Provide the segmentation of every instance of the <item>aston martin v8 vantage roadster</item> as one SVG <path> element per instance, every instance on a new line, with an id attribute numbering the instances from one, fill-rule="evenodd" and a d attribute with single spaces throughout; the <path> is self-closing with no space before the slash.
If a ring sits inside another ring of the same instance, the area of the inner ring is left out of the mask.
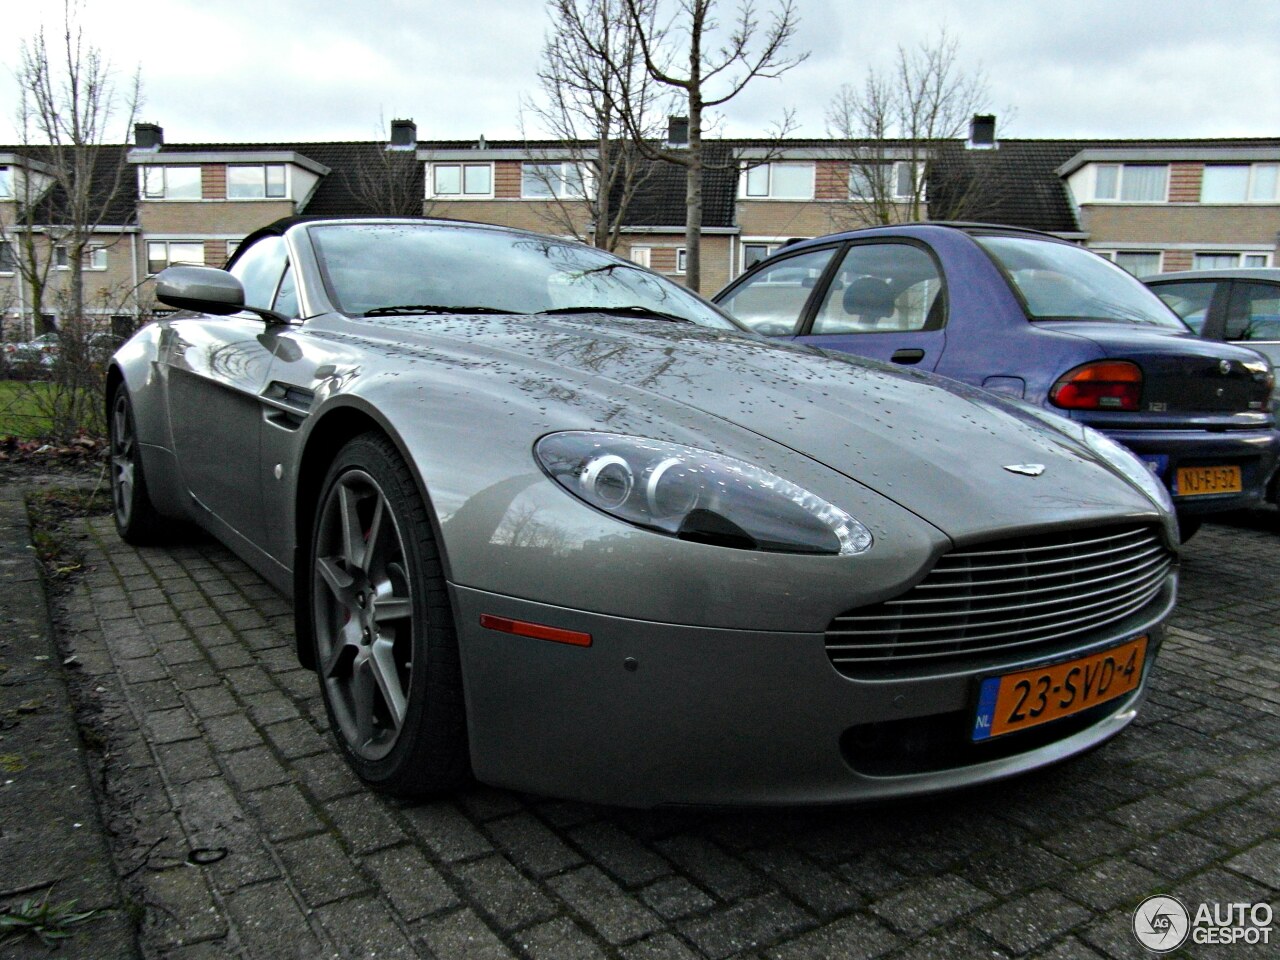
<path id="1" fill-rule="evenodd" d="M 921 793 L 1005 777 L 1080 753 L 1121 731 L 1138 711 L 1176 592 L 1178 527 L 1166 491 L 1133 456 L 1100 434 L 1036 408 L 924 373 L 754 336 L 686 289 L 604 251 L 532 233 L 447 221 L 289 219 L 248 236 L 227 268 L 171 267 L 157 277 L 157 296 L 180 311 L 141 330 L 114 355 L 107 383 L 115 521 L 127 542 L 157 540 L 185 520 L 205 528 L 295 601 L 298 656 L 316 671 L 338 748 L 369 787 L 409 797 L 449 790 L 475 778 L 494 785 L 610 803 L 818 803 Z"/>

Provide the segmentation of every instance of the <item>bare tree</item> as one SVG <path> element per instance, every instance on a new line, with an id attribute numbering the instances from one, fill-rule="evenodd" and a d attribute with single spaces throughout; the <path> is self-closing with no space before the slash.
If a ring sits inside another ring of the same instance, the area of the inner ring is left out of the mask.
<path id="1" fill-rule="evenodd" d="M 633 140 L 647 156 L 682 166 L 686 174 L 686 284 L 695 290 L 700 288 L 700 243 L 702 224 L 702 179 L 707 166 L 703 149 L 704 124 L 709 112 L 735 98 L 755 78 L 776 78 L 806 59 L 807 53 L 792 56 L 785 53 L 799 23 L 793 0 L 783 0 L 773 11 L 767 24 L 760 23 L 753 0 L 740 0 L 731 23 L 722 31 L 714 13 L 718 0 L 669 0 L 674 11 L 666 25 L 660 27 L 663 8 L 658 7 L 656 16 L 639 0 L 624 0 L 648 71 L 652 79 L 676 92 L 685 102 L 688 121 L 688 145 L 678 149 L 659 147 L 644 139 L 631 104 L 624 113 Z M 789 115 L 778 126 L 779 139 L 791 128 Z M 673 65 L 679 60 L 683 72 Z"/>
<path id="2" fill-rule="evenodd" d="M 664 118 L 658 89 L 647 73 L 639 43 L 639 33 L 629 14 L 625 0 L 547 0 L 547 10 L 556 28 L 544 46 L 539 77 L 543 94 L 541 101 L 525 101 L 524 110 L 559 143 L 554 158 L 566 158 L 570 166 L 533 162 L 529 168 L 547 197 L 546 218 L 555 230 L 612 251 L 617 248 L 630 204 L 651 168 L 629 134 L 623 108 L 634 111 L 634 125 L 641 139 L 657 138 Z M 653 26 L 653 0 L 635 0 L 637 14 L 655 40 L 661 39 Z M 529 149 L 530 161 L 553 159 L 542 152 Z"/>
<path id="3" fill-rule="evenodd" d="M 98 231 L 108 220 L 130 174 L 123 149 L 108 146 L 126 143 L 141 100 L 140 74 L 135 72 L 122 90 L 117 88 L 114 72 L 100 49 L 85 41 L 75 0 L 65 0 L 61 42 L 51 48 L 42 30 L 22 44 L 16 76 L 20 93 L 17 119 L 28 164 L 23 174 L 20 219 L 13 228 L 19 242 L 18 271 L 26 285 L 34 316 L 41 317 L 48 290 L 49 268 L 56 257 L 67 269 L 66 318 L 72 325 L 83 326 L 85 297 L 82 268 L 93 246 L 106 246 Z"/>
<path id="4" fill-rule="evenodd" d="M 356 153 L 351 162 L 342 166 L 340 175 L 343 186 L 361 212 L 387 216 L 421 216 L 428 212 L 429 202 L 425 199 L 424 166 L 417 154 L 416 129 L 411 121 L 395 120 L 392 124 L 392 138 L 389 142 L 352 145 Z M 389 129 L 381 117 L 378 124 L 379 132 Z M 396 142 L 399 135 L 404 142 Z"/>
<path id="5" fill-rule="evenodd" d="M 926 193 L 926 184 L 938 179 L 937 154 L 947 141 L 961 136 L 972 116 L 984 108 L 988 99 L 988 83 L 981 68 L 966 72 L 958 60 L 958 42 L 942 29 L 935 40 L 925 42 L 912 51 L 900 46 L 893 70 L 885 74 L 869 69 L 861 87 L 843 84 L 826 109 L 828 135 L 862 143 L 853 145 L 848 157 L 851 164 L 851 205 L 842 217 L 850 225 L 873 225 L 923 219 L 926 213 L 934 219 L 958 219 L 973 215 L 977 194 L 971 187 Z"/>

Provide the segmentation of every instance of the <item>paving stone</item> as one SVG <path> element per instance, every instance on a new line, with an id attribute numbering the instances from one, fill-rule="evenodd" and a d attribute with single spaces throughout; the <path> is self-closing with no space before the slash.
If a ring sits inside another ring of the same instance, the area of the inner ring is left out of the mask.
<path id="1" fill-rule="evenodd" d="M 670 877 L 658 881 L 639 891 L 639 898 L 658 914 L 669 920 L 679 919 L 696 913 L 703 912 L 715 905 L 716 900 L 683 877 Z"/>
<path id="2" fill-rule="evenodd" d="M 385 801 L 370 791 L 334 800 L 325 805 L 324 812 L 333 822 L 343 842 L 353 853 L 362 854 L 400 843 L 405 839 L 405 834 L 395 823 L 385 809 Z"/>
<path id="3" fill-rule="evenodd" d="M 241 791 L 250 791 L 290 782 L 293 778 L 292 774 L 282 766 L 272 753 L 264 746 L 221 755 L 222 762 Z"/>
<path id="4" fill-rule="evenodd" d="M 815 922 L 803 911 L 777 893 L 770 893 L 760 897 L 742 901 L 704 919 L 685 921 L 679 931 L 711 960 L 718 960 L 743 951 L 769 945 L 786 936 L 793 935 L 815 926 Z"/>
<path id="5" fill-rule="evenodd" d="M 967 880 L 1000 896 L 1005 896 L 1046 885 L 1072 866 L 1067 860 L 1039 848 L 1031 843 L 1012 847 L 987 850 L 970 857 L 960 872 Z M 1079 835 L 1085 831 L 1072 831 Z"/>
<path id="6" fill-rule="evenodd" d="M 857 890 L 845 880 L 818 866 L 788 847 L 776 847 L 748 853 L 746 858 L 752 865 L 766 873 L 772 881 L 780 885 L 790 896 L 817 916 L 827 918 L 842 914 L 861 904 L 863 899 Z"/>
<path id="7" fill-rule="evenodd" d="M 403 919 L 413 921 L 458 905 L 458 897 L 441 876 L 418 850 L 410 846 L 402 846 L 372 854 L 361 861 Z"/>
<path id="8" fill-rule="evenodd" d="M 1091 917 L 1089 911 L 1053 890 L 1042 889 L 1002 904 L 975 919 L 974 925 L 995 940 L 1012 954 L 1021 955 L 1046 945 L 1054 938 L 1083 923 Z"/>
<path id="9" fill-rule="evenodd" d="M 991 896 L 960 877 L 944 876 L 919 884 L 872 904 L 871 910 L 896 930 L 910 935 L 914 935 L 964 915 L 992 901 Z"/>
<path id="10" fill-rule="evenodd" d="M 1135 904 L 1146 896 L 1163 889 L 1166 881 L 1155 873 L 1128 860 L 1114 859 L 1099 863 L 1084 869 L 1059 884 L 1057 888 L 1074 900 L 1101 912 L 1126 904 Z"/>
<path id="11" fill-rule="evenodd" d="M 1150 870 L 1168 879 L 1176 879 L 1202 870 L 1209 864 L 1224 859 L 1227 848 L 1222 844 L 1186 831 L 1176 831 L 1153 840 L 1143 842 L 1125 855 Z"/>
<path id="12" fill-rule="evenodd" d="M 285 883 L 273 882 L 239 889 L 228 895 L 226 899 L 228 909 L 235 924 L 239 939 L 247 955 L 255 958 L 320 956 L 320 942 Z"/>
<path id="13" fill-rule="evenodd" d="M 331 750 L 293 760 L 290 764 L 296 772 L 296 779 L 318 800 L 325 801 L 362 791 L 364 787 L 347 765 L 336 755 L 336 747 Z"/>
<path id="14" fill-rule="evenodd" d="M 172 782 L 182 784 L 220 775 L 221 771 L 204 740 L 190 740 L 168 744 L 158 744 L 153 747 L 161 765 Z"/>
<path id="15" fill-rule="evenodd" d="M 614 825 L 606 823 L 592 823 L 572 831 L 569 835 L 571 839 L 591 860 L 616 877 L 626 886 L 636 886 L 670 874 L 672 869 L 669 863 Z"/>
<path id="16" fill-rule="evenodd" d="M 1009 955 L 998 948 L 983 934 L 969 927 L 961 927 L 953 929 L 944 929 L 915 940 L 909 949 L 894 955 L 894 960 L 947 960 L 965 958 L 976 960 L 1005 960 Z"/>
<path id="17" fill-rule="evenodd" d="M 331 903 L 316 909 L 315 916 L 333 942 L 339 956 L 396 960 L 416 960 L 420 955 L 406 934 L 402 932 L 381 900 L 370 898 L 360 898 Z"/>
<path id="18" fill-rule="evenodd" d="M 244 715 L 236 713 L 204 720 L 202 724 L 205 737 L 213 748 L 220 752 L 225 752 L 263 746 L 262 737 L 258 730 Z"/>
<path id="19" fill-rule="evenodd" d="M 325 834 L 281 844 L 278 849 L 288 869 L 290 876 L 309 905 L 314 907 L 369 890 L 369 883 L 360 873 L 332 836 Z"/>
<path id="20" fill-rule="evenodd" d="M 406 808 L 403 815 L 414 832 L 435 855 L 445 862 L 450 862 L 471 858 L 490 853 L 493 849 L 492 845 L 468 819 L 451 803 L 437 802 Z"/>
<path id="21" fill-rule="evenodd" d="M 556 913 L 555 904 L 514 867 L 510 862 L 500 855 L 493 855 L 479 860 L 461 864 L 454 868 L 454 873 L 465 886 L 471 899 L 496 922 L 502 931 L 510 931 L 534 922 L 547 919 Z"/>
<path id="22" fill-rule="evenodd" d="M 1268 885 L 1274 890 L 1280 890 L 1280 839 L 1271 839 L 1228 861 L 1227 866 L 1231 869 L 1261 883 Z"/>
<path id="23" fill-rule="evenodd" d="M 420 929 L 424 941 L 435 957 L 450 960 L 511 960 L 514 956 L 472 911 L 464 909 L 441 918 L 432 918 L 424 921 Z"/>
<path id="24" fill-rule="evenodd" d="M 246 795 L 246 804 L 263 828 L 267 837 L 273 841 L 291 839 L 327 830 L 317 811 L 308 801 L 296 785 L 282 785 Z"/>
<path id="25" fill-rule="evenodd" d="M 614 944 L 621 944 L 660 930 L 664 924 L 660 918 L 629 896 L 600 870 L 592 865 L 551 879 L 549 885 L 569 906 L 606 940 Z"/>
<path id="26" fill-rule="evenodd" d="M 179 946 L 224 936 L 227 932 L 227 926 L 200 871 L 183 865 L 159 872 L 149 877 L 146 889 L 146 918 L 152 937 L 169 946 Z"/>
<path id="27" fill-rule="evenodd" d="M 300 718 L 270 725 L 262 730 L 278 753 L 285 758 L 291 760 L 331 750 L 333 745 L 305 720 Z"/>
<path id="28" fill-rule="evenodd" d="M 766 887 L 761 876 L 741 861 L 726 854 L 715 844 L 697 837 L 680 836 L 658 844 L 657 849 L 686 875 L 724 901 L 732 901 L 760 891 Z"/>
<path id="29" fill-rule="evenodd" d="M 537 877 L 544 877 L 581 864 L 583 857 L 571 849 L 540 820 L 529 812 L 522 812 L 516 815 L 490 821 L 484 826 L 494 843 L 522 868 Z"/>
<path id="30" fill-rule="evenodd" d="M 185 708 L 179 707 L 174 709 L 149 711 L 145 716 L 149 736 L 154 743 L 165 744 L 194 739 L 201 735 L 192 718 Z"/>
<path id="31" fill-rule="evenodd" d="M 533 960 L 605 960 L 605 953 L 583 931 L 569 920 L 562 918 L 523 931 L 518 938 L 521 948 Z"/>
<path id="32" fill-rule="evenodd" d="M 220 685 L 189 690 L 185 691 L 183 695 L 192 712 L 202 720 L 234 714 L 240 714 L 244 711 L 241 705 L 226 687 Z"/>
<path id="33" fill-rule="evenodd" d="M 626 947 L 621 952 L 622 960 L 701 960 L 700 955 L 694 952 L 691 948 L 671 934 L 664 933 L 646 939 Z"/>
<path id="34" fill-rule="evenodd" d="M 883 955 L 902 943 L 886 926 L 865 915 L 857 915 L 839 920 L 802 935 L 791 942 L 766 952 L 765 956 L 771 960 L 870 960 Z M 960 955 L 940 953 L 935 957 Z"/>

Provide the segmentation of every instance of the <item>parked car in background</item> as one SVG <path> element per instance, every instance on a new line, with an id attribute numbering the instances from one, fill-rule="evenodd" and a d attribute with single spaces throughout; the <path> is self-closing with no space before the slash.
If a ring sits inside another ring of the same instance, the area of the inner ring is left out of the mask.
<path id="1" fill-rule="evenodd" d="M 817 803 L 927 792 L 1005 777 L 1080 753 L 1119 732 L 1136 716 L 1175 596 L 1178 528 L 1165 491 L 1131 454 L 1094 431 L 958 383 L 747 336 L 714 306 L 661 276 L 596 248 L 517 230 L 423 219 L 347 220 L 286 219 L 245 239 L 227 270 L 173 266 L 156 277 L 159 300 L 184 310 L 142 329 L 116 353 L 107 380 L 115 522 L 127 541 L 145 541 L 184 517 L 213 533 L 294 600 L 300 657 L 315 669 L 337 743 L 356 773 L 375 789 L 411 796 L 453 788 L 468 780 L 609 803 Z"/>
<path id="2" fill-rule="evenodd" d="M 1280 363 L 1280 268 L 1254 268 L 1189 271 L 1152 275 L 1142 280 L 1198 334 L 1209 339 L 1226 341 L 1248 347 L 1268 356 L 1274 364 Z"/>
<path id="3" fill-rule="evenodd" d="M 849 232 L 791 244 L 757 265 L 714 297 L 715 302 L 758 333 L 822 348 L 851 352 L 917 370 L 934 372 L 1021 400 L 1101 430 L 1136 453 L 1170 490 L 1187 538 L 1205 514 L 1259 504 L 1280 456 L 1280 439 L 1269 401 L 1275 380 L 1271 364 L 1250 349 L 1198 339 L 1184 322 L 1129 273 L 1079 246 L 1040 233 L 976 224 L 910 224 Z"/>
<path id="4" fill-rule="evenodd" d="M 3 350 L 10 365 L 27 365 L 49 367 L 55 362 L 58 354 L 60 342 L 59 334 L 54 331 L 41 335 L 29 341 L 5 343 Z"/>

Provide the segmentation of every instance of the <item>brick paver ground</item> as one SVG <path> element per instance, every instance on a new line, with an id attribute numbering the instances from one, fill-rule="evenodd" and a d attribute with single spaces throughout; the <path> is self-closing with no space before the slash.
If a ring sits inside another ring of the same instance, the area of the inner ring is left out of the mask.
<path id="1" fill-rule="evenodd" d="M 476 788 L 450 799 L 415 806 L 393 802 L 364 791 L 330 744 L 315 677 L 294 662 L 289 605 L 254 574 L 215 543 L 137 551 L 121 543 L 105 519 L 80 527 L 89 571 L 62 602 L 63 629 L 85 672 L 108 734 L 108 823 L 119 835 L 118 860 L 146 907 L 145 954 L 181 958 L 406 957 L 571 959 L 763 958 L 1142 957 L 1129 929 L 1132 909 L 1148 893 L 1171 893 L 1187 901 L 1276 902 L 1280 856 L 1280 518 L 1272 511 L 1205 528 L 1185 550 L 1180 606 L 1142 717 L 1126 734 L 1086 758 L 992 787 L 919 802 L 820 810 L 634 812 Z M 1188 946 L 1180 957 L 1276 956 L 1271 948 Z"/>

